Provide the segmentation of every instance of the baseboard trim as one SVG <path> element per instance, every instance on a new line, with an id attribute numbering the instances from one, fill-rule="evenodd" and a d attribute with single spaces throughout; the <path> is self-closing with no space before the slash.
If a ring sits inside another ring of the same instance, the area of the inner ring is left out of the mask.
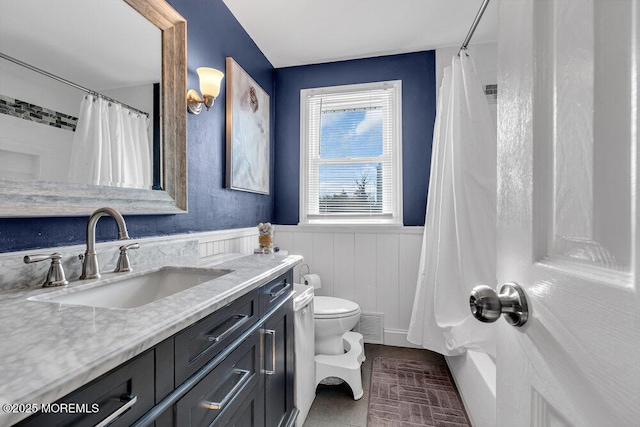
<path id="1" fill-rule="evenodd" d="M 394 346 L 399 347 L 416 348 L 421 349 L 422 347 L 408 341 L 407 338 L 408 331 L 406 330 L 385 328 L 384 331 L 384 345 Z"/>

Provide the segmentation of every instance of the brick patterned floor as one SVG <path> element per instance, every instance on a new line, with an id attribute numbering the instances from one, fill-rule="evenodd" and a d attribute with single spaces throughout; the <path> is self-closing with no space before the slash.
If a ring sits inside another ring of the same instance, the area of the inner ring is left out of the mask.
<path id="1" fill-rule="evenodd" d="M 423 361 L 419 361 L 381 357 L 376 357 L 373 363 L 369 400 L 368 421 L 368 427 L 413 427 L 423 426 L 446 427 L 471 427 L 456 388 L 451 379 L 447 366 Z"/>

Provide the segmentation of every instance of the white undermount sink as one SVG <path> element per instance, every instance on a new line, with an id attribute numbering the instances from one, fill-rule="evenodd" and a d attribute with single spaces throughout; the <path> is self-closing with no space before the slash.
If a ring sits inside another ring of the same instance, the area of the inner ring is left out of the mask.
<path id="1" fill-rule="evenodd" d="M 222 276 L 232 272 L 234 270 L 175 267 L 165 267 L 148 273 L 130 276 L 124 276 L 119 280 L 115 280 L 82 289 L 68 289 L 40 295 L 29 298 L 28 300 L 111 308 L 135 308 L 161 299 Z"/>

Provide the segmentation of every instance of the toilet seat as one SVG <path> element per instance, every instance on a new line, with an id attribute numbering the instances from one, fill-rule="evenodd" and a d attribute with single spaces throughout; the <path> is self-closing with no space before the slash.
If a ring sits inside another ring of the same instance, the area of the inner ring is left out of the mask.
<path id="1" fill-rule="evenodd" d="M 357 303 L 345 299 L 333 297 L 319 296 L 315 296 L 314 303 L 314 317 L 317 319 L 330 319 L 348 317 L 356 315 L 360 313 L 360 308 Z"/>

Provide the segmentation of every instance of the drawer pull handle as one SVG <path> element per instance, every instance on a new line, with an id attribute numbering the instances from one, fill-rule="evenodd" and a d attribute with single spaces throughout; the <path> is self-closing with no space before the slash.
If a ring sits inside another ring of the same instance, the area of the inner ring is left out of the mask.
<path id="1" fill-rule="evenodd" d="M 275 374 L 276 358 L 276 331 L 274 330 L 265 329 L 261 331 L 265 335 L 271 335 L 272 340 L 271 349 L 271 370 L 264 369 L 263 372 L 267 375 L 271 375 Z"/>
<path id="2" fill-rule="evenodd" d="M 285 293 L 291 286 L 291 284 L 283 281 L 284 285 L 281 289 L 276 292 L 273 291 L 274 288 L 282 284 L 282 283 L 277 284 L 277 285 L 270 289 L 269 294 L 271 302 L 272 301 L 276 299 Z"/>
<path id="3" fill-rule="evenodd" d="M 240 378 L 230 391 L 226 394 L 224 398 L 218 402 L 208 401 L 204 400 L 199 404 L 205 408 L 213 410 L 221 410 L 238 392 L 251 378 L 250 371 L 241 369 L 235 369 L 232 376 L 238 375 Z"/>
<path id="4" fill-rule="evenodd" d="M 106 418 L 94 427 L 105 427 L 111 424 L 133 406 L 137 401 L 137 396 L 127 395 L 129 394 L 124 394 L 120 396 L 119 401 L 126 403 L 111 414 Z"/>
<path id="5" fill-rule="evenodd" d="M 232 320 L 237 320 L 230 328 L 226 330 L 222 333 L 218 335 L 206 335 L 206 340 L 212 342 L 219 342 L 225 339 L 228 335 L 232 333 L 242 326 L 245 323 L 249 320 L 249 314 L 234 314 L 227 319 L 227 321 Z"/>

